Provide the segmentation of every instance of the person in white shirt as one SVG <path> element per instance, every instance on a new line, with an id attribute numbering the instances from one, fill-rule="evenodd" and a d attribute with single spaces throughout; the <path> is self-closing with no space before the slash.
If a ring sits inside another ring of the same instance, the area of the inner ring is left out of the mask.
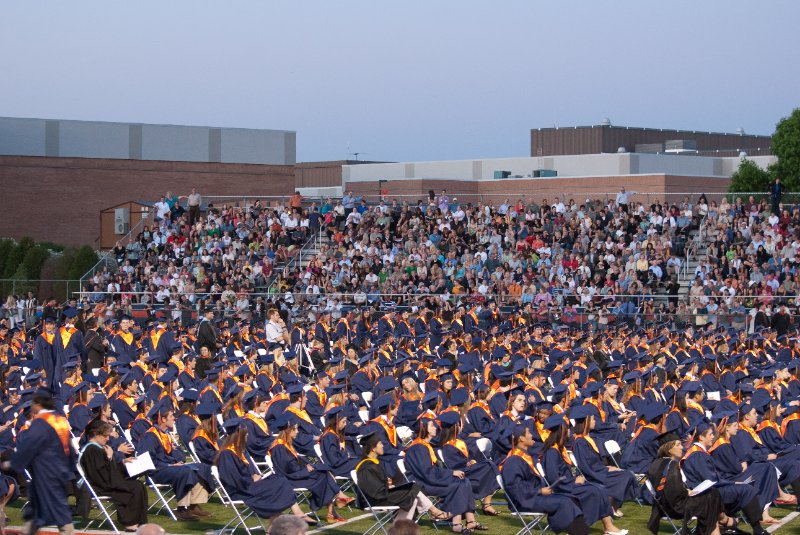
<path id="1" fill-rule="evenodd" d="M 273 308 L 268 311 L 268 321 L 265 328 L 266 338 L 268 343 L 274 343 L 287 344 L 290 342 L 290 338 L 284 322 L 280 315 L 280 313 L 277 308 Z"/>
<path id="2" fill-rule="evenodd" d="M 629 205 L 629 195 L 636 192 L 627 192 L 623 186 L 620 191 L 616 196 L 616 205 L 620 207 L 627 213 Z"/>

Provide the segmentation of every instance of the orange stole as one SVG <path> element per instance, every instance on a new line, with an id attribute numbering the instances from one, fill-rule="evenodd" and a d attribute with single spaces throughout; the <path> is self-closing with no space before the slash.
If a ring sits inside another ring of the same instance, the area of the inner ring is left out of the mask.
<path id="1" fill-rule="evenodd" d="M 781 426 L 781 435 L 784 436 L 788 427 L 791 422 L 796 420 L 800 420 L 800 413 L 795 412 L 784 419 Z"/>
<path id="2" fill-rule="evenodd" d="M 69 329 L 65 327 L 61 327 L 60 330 L 62 345 L 65 350 L 71 338 L 76 331 L 77 333 L 77 329 L 73 327 L 69 328 Z"/>
<path id="3" fill-rule="evenodd" d="M 299 409 L 291 406 L 287 407 L 287 411 L 295 415 L 302 420 L 308 423 L 313 425 L 311 419 L 305 410 Z"/>
<path id="4" fill-rule="evenodd" d="M 198 438 L 202 438 L 206 440 L 213 446 L 215 450 L 219 450 L 217 443 L 208 435 L 206 431 L 198 427 L 191 440 Z"/>
<path id="5" fill-rule="evenodd" d="M 57 414 L 50 412 L 41 412 L 33 419 L 39 419 L 44 420 L 56 433 L 66 456 L 70 454 L 70 424 L 66 418 Z"/>
<path id="6" fill-rule="evenodd" d="M 298 456 L 294 449 L 292 444 L 285 441 L 281 438 L 278 438 L 273 444 L 270 448 L 270 454 L 272 449 L 279 445 L 284 445 L 297 460 Z"/>
<path id="7" fill-rule="evenodd" d="M 120 331 L 116 334 L 128 345 L 132 345 L 134 340 L 134 336 L 132 332 L 128 332 Z"/>
<path id="8" fill-rule="evenodd" d="M 454 439 L 445 443 L 454 447 L 466 458 L 470 457 L 469 456 L 468 449 L 464 441 L 459 439 Z"/>
<path id="9" fill-rule="evenodd" d="M 269 435 L 267 425 L 264 419 L 255 415 L 249 413 L 244 416 L 244 418 L 249 420 L 253 422 L 265 435 Z"/>
<path id="10" fill-rule="evenodd" d="M 522 450 L 517 448 L 513 448 L 509 453 L 504 461 L 500 466 L 501 473 L 505 465 L 505 460 L 508 460 L 511 456 L 516 456 L 522 459 L 530 468 L 535 475 L 541 477 L 541 475 L 536 468 L 531 456 Z"/>
<path id="11" fill-rule="evenodd" d="M 379 424 L 384 429 L 391 444 L 395 447 L 397 446 L 397 434 L 396 429 L 393 425 L 388 423 L 383 420 L 384 419 L 380 417 L 371 421 Z"/>
<path id="12" fill-rule="evenodd" d="M 56 333 L 49 334 L 45 332 L 41 334 L 42 338 L 43 338 L 52 346 L 55 334 Z"/>
<path id="13" fill-rule="evenodd" d="M 584 438 L 589 444 L 596 453 L 600 454 L 599 449 L 596 444 L 593 438 L 588 435 L 581 434 L 575 436 L 575 438 L 576 442 L 579 438 Z"/>
<path id="14" fill-rule="evenodd" d="M 173 446 L 171 437 L 166 433 L 160 430 L 157 426 L 152 426 L 148 431 L 156 436 L 167 454 L 171 454 Z"/>
<path id="15" fill-rule="evenodd" d="M 426 442 L 421 439 L 417 438 L 410 444 L 406 451 L 412 447 L 416 445 L 420 445 L 424 446 L 427 450 L 429 454 L 432 465 L 436 466 L 437 462 L 437 458 L 435 453 L 433 449 L 430 444 Z"/>

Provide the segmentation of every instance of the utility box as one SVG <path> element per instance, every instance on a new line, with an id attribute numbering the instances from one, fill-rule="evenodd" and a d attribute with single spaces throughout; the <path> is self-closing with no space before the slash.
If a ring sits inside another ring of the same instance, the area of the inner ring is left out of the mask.
<path id="1" fill-rule="evenodd" d="M 509 178 L 512 172 L 508 171 L 494 171 L 493 178 L 496 179 L 502 179 Z"/>
<path id="2" fill-rule="evenodd" d="M 124 235 L 128 233 L 130 229 L 130 209 L 126 207 L 114 209 L 114 232 L 118 235 Z"/>

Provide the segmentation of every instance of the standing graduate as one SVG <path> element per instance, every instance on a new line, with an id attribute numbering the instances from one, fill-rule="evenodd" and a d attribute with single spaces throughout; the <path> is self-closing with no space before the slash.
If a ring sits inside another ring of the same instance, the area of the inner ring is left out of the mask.
<path id="1" fill-rule="evenodd" d="M 44 320 L 44 330 L 36 339 L 34 345 L 34 359 L 39 360 L 42 364 L 46 377 L 48 386 L 52 384 L 54 376 L 56 363 L 56 356 L 54 342 L 56 334 L 56 325 L 55 318 L 47 316 Z"/>
<path id="2" fill-rule="evenodd" d="M 9 462 L 5 462 L 3 468 L 12 470 L 21 474 L 27 469 L 31 473 L 32 481 L 28 489 L 31 507 L 26 519 L 26 533 L 33 535 L 43 526 L 56 525 L 63 535 L 72 535 L 74 528 L 72 522 L 72 512 L 67 501 L 75 469 L 76 455 L 70 443 L 70 427 L 67 419 L 55 412 L 55 402 L 50 391 L 41 391 L 33 398 L 30 410 L 32 420 L 29 427 L 24 433 L 18 435 L 17 449 Z"/>
<path id="3" fill-rule="evenodd" d="M 117 510 L 117 516 L 119 523 L 125 527 L 126 531 L 135 531 L 140 525 L 147 523 L 147 492 L 143 483 L 135 479 L 128 479 L 123 464 L 113 459 L 114 453 L 109 443 L 113 430 L 113 426 L 99 419 L 95 419 L 87 427 L 85 432 L 88 442 L 84 447 L 80 456 L 80 464 L 90 484 L 98 495 L 109 496 Z"/>

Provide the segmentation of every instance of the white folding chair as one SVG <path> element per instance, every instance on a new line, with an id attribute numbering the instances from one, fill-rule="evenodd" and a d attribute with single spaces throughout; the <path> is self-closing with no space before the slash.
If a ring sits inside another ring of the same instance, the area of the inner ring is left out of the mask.
<path id="1" fill-rule="evenodd" d="M 370 407 L 373 400 L 373 396 L 372 392 L 363 392 L 362 394 L 362 398 L 367 405 L 367 407 Z"/>
<path id="2" fill-rule="evenodd" d="M 399 508 L 398 506 L 372 506 L 367 498 L 358 485 L 358 476 L 354 469 L 351 473 L 351 479 L 357 496 L 363 503 L 363 509 L 371 514 L 375 522 L 369 529 L 364 532 L 364 535 L 372 535 L 376 533 L 380 530 L 385 535 L 389 535 L 385 527 L 392 522 Z"/>
<path id="3" fill-rule="evenodd" d="M 342 492 L 346 492 L 351 489 L 352 483 L 351 478 L 344 477 L 335 475 L 332 471 L 331 474 L 336 482 L 340 484 L 340 489 Z M 314 449 L 315 453 L 322 463 L 326 463 L 328 461 L 323 457 L 321 445 L 318 443 L 314 445 Z M 349 506 L 348 507 L 349 510 L 353 510 Z"/>
<path id="4" fill-rule="evenodd" d="M 217 487 L 220 491 L 219 495 L 224 506 L 229 507 L 234 511 L 234 516 L 222 529 L 217 532 L 224 533 L 229 529 L 232 534 L 241 526 L 248 535 L 251 535 L 251 529 L 259 529 L 256 527 L 251 528 L 247 526 L 246 522 L 249 518 L 254 517 L 258 520 L 261 528 L 266 531 L 266 528 L 260 518 L 242 500 L 233 500 L 225 488 L 219 476 L 219 472 L 217 466 L 211 466 L 211 472 Z"/>
<path id="5" fill-rule="evenodd" d="M 84 470 L 81 464 L 83 452 L 78 456 L 77 467 L 77 471 L 80 478 L 79 485 L 85 485 L 97 507 L 103 516 L 95 519 L 90 519 L 85 528 L 88 529 L 97 521 L 96 528 L 98 528 L 107 522 L 115 533 L 121 533 L 113 522 L 111 515 L 116 514 L 116 509 L 110 497 L 100 495 L 96 492 L 87 478 Z M 107 509 L 106 504 L 109 505 Z"/>
<path id="6" fill-rule="evenodd" d="M 305 503 L 310 503 L 310 491 L 304 487 L 295 487 L 290 479 L 289 481 L 292 485 L 297 499 L 298 505 Z M 268 469 L 272 472 L 285 477 L 286 476 L 276 469 L 269 453 L 268 453 L 265 459 Z M 313 516 L 315 520 L 319 521 L 316 511 L 310 511 L 309 514 Z"/>
<path id="7" fill-rule="evenodd" d="M 160 514 L 162 510 L 166 510 L 169 516 L 176 522 L 177 518 L 169 505 L 176 497 L 171 485 L 165 484 L 158 484 L 152 479 L 151 475 L 146 475 L 146 482 L 155 493 L 157 498 L 148 508 L 148 512 L 158 507 L 155 514 Z"/>
<path id="8" fill-rule="evenodd" d="M 489 453 L 492 448 L 492 443 L 490 439 L 485 437 L 483 437 L 476 440 L 476 445 L 486 460 L 490 460 Z"/>
<path id="9" fill-rule="evenodd" d="M 656 495 L 656 491 L 653 486 L 649 479 L 645 478 L 645 486 L 647 490 L 651 495 L 653 499 L 653 507 L 658 507 L 664 515 L 660 518 L 663 520 L 667 520 L 671 527 L 673 531 L 673 535 L 678 535 L 681 533 L 681 529 L 675 523 L 672 518 L 667 515 L 665 509 L 661 506 L 660 499 Z"/>
<path id="10" fill-rule="evenodd" d="M 367 423 L 369 420 L 369 411 L 365 409 L 362 409 L 358 411 L 359 417 L 362 421 L 363 423 Z"/>
<path id="11" fill-rule="evenodd" d="M 619 468 L 619 464 L 614 456 L 615 455 L 621 452 L 620 445 L 614 440 L 607 440 L 604 444 L 605 449 L 608 454 L 616 467 Z"/>
<path id="12" fill-rule="evenodd" d="M 397 436 L 402 442 L 404 446 L 408 444 L 413 438 L 413 431 L 409 427 L 405 426 L 399 426 L 396 428 Z"/>
<path id="13" fill-rule="evenodd" d="M 515 535 L 527 534 L 532 535 L 534 530 L 544 533 L 549 526 L 541 527 L 542 521 L 546 516 L 542 513 L 520 511 L 516 506 L 504 486 L 501 474 L 496 475 L 498 484 L 505 495 L 507 505 L 512 515 L 517 517 L 522 522 L 523 526 Z"/>

